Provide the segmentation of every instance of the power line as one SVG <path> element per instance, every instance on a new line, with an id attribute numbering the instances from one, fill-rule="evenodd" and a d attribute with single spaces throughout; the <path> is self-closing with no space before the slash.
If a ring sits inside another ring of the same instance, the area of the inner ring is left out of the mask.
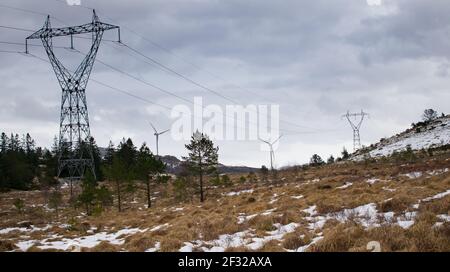
<path id="1" fill-rule="evenodd" d="M 151 87 L 161 92 L 191 104 L 195 106 L 196 105 L 198 105 L 196 103 L 188 99 L 178 95 L 172 92 L 157 86 L 140 78 L 113 66 L 99 59 L 97 59 L 98 62 L 103 65 L 111 69 L 116 72 L 131 78 L 141 83 Z M 307 132 L 302 132 L 286 129 L 280 129 L 281 130 L 289 133 L 286 135 L 292 135 L 311 134 L 318 133 L 313 131 Z M 238 119 L 229 115 L 223 114 L 225 118 L 226 117 L 231 118 L 234 120 L 239 121 Z M 19 45 L 26 45 L 23 43 L 3 42 L 5 43 Z M 74 50 L 78 53 L 83 54 L 80 50 Z M 59 47 L 64 49 L 68 49 L 70 48 L 64 47 Z M 249 124 L 254 122 L 251 122 L 249 119 Z M 203 110 L 206 107 L 202 106 Z M 35 46 L 40 46 L 38 45 L 32 45 Z M 113 86 L 108 86 L 111 87 Z"/>
<path id="2" fill-rule="evenodd" d="M 187 81 L 194 85 L 203 89 L 209 92 L 226 100 L 235 104 L 239 104 L 238 102 L 194 80 L 193 80 L 156 60 L 135 49 L 128 45 L 125 45 L 129 50 L 150 61 L 155 65 L 161 69 L 166 71 Z M 180 99 L 189 103 L 193 103 L 191 101 L 184 98 L 173 93 L 160 88 L 155 85 L 144 81 L 128 73 L 121 71 L 114 67 L 103 62 L 101 63 L 105 65 L 114 70 L 118 72 L 123 73 L 132 78 L 150 86 L 166 93 L 174 96 Z M 169 53 L 174 54 L 173 52 L 137 33 L 133 30 L 126 27 L 124 27 L 128 30 L 146 41 L 158 46 L 160 49 L 164 49 Z M 41 12 L 37 12 L 30 10 L 3 5 L 0 5 L 0 7 L 4 7 L 21 11 L 26 12 L 32 13 L 40 15 L 46 15 Z M 296 127 L 310 129 L 318 131 L 318 129 L 313 128 L 305 126 L 302 126 L 292 122 L 280 119 L 279 121 Z M 23 28 L 19 28 L 7 26 L 0 26 L 1 27 L 7 28 L 15 30 L 28 31 L 32 32 L 33 30 Z M 307 133 L 316 133 L 314 132 L 304 132 L 290 131 L 294 133 L 288 135 L 295 135 Z M 201 68 L 190 62 L 187 62 L 191 65 L 195 66 L 200 69 L 206 71 L 206 70 Z M 81 5 L 77 7 L 84 7 L 82 8 L 93 9 L 86 6 Z M 76 36 L 73 38 L 90 39 L 86 37 L 78 37 Z M 68 24 L 59 19 L 55 19 L 65 24 Z M 108 19 L 112 21 L 116 21 L 115 20 L 105 16 Z M 67 3 L 64 1 L 54 0 L 58 2 Z M 108 40 L 104 40 L 107 41 L 116 43 L 116 41 Z M 68 49 L 67 47 L 59 47 L 61 48 Z M 291 130 L 287 130 L 283 129 L 288 132 Z M 242 89 L 239 85 L 238 87 Z"/>
<path id="3" fill-rule="evenodd" d="M 33 30 L 21 28 L 14 27 L 8 26 L 0 25 L 0 28 L 15 30 L 21 31 L 32 32 L 33 32 Z"/>
<path id="4" fill-rule="evenodd" d="M 131 97 L 141 101 L 145 103 L 154 105 L 159 106 L 166 109 L 170 111 L 173 110 L 173 109 L 165 105 L 154 102 L 140 96 L 134 94 L 130 92 L 117 87 L 112 86 L 108 84 L 92 78 L 91 81 L 97 84 L 110 89 L 117 92 Z M 45 59 L 30 53 L 27 55 L 47 63 L 51 63 L 49 61 Z M 200 117 L 190 112 L 188 112 L 189 115 L 193 117 L 198 117 L 196 118 Z M 244 129 L 246 129 L 239 126 L 237 126 L 237 128 Z M 223 124 L 225 123 L 221 122 L 218 124 L 225 125 Z M 82 52 L 77 51 L 81 54 Z M 19 52 L 15 52 L 13 53 L 17 53 Z"/>
<path id="5" fill-rule="evenodd" d="M 208 87 L 180 73 L 156 60 L 148 56 L 136 49 L 128 45 L 120 43 L 136 54 L 152 62 L 152 64 L 161 69 L 185 80 L 192 84 L 205 90 L 225 100 L 235 104 L 239 104 L 237 101 L 224 95 L 219 92 Z M 220 79 L 225 81 L 222 77 L 222 79 L 203 68 L 199 67 L 191 62 L 187 61 L 174 53 L 170 50 L 162 46 L 129 28 L 125 26 L 122 28 L 124 28 L 148 42 L 162 50 L 179 58 L 190 65 L 199 70 L 202 70 L 208 73 L 212 76 Z M 280 118 L 280 123 L 283 123 L 300 128 L 305 129 L 315 130 L 315 132 L 336 131 L 338 130 L 328 130 L 318 129 L 302 125 L 297 124 L 289 121 L 284 120 Z M 0 7 L 4 7 L 26 12 L 42 15 L 46 15 L 41 12 L 37 12 L 30 10 L 3 5 L 0 5 Z M 259 94 L 243 88 L 236 84 L 232 84 L 236 87 L 244 91 L 251 93 L 255 95 L 262 96 Z M 22 28 L 6 27 L 7 28 L 26 31 L 34 31 L 32 30 Z M 91 10 L 93 10 L 93 8 L 83 5 L 77 5 L 75 6 Z M 85 39 L 90 39 L 92 38 L 78 36 L 74 36 L 74 38 Z M 68 24 L 63 21 L 54 17 L 52 17 L 66 25 Z M 67 4 L 65 1 L 57 0 L 53 0 L 61 3 Z M 115 20 L 109 17 L 105 16 L 104 17 L 114 22 Z M 116 41 L 104 39 L 104 41 L 112 42 L 117 43 Z M 304 132 L 297 132 L 289 135 L 299 134 L 303 134 Z M 146 62 L 147 64 L 151 63 Z M 182 100 L 186 101 L 185 99 Z"/>
<path id="6" fill-rule="evenodd" d="M 119 69 L 105 62 L 98 59 L 97 60 L 98 62 L 107 67 L 117 72 L 133 79 L 142 83 L 158 90 L 159 91 L 177 98 L 181 100 L 194 105 L 195 106 L 200 106 L 204 109 L 206 108 L 202 105 L 199 105 L 192 101 L 188 99 L 178 95 L 172 92 L 157 86 L 144 80 L 133 75 L 129 73 Z M 234 120 L 238 121 L 238 119 L 229 115 L 225 114 L 223 114 L 224 116 Z M 302 133 L 301 132 L 284 129 L 279 129 L 288 132 L 298 133 Z M 255 123 L 250 121 L 249 119 L 249 123 Z M 82 54 L 84 54 L 82 52 L 78 51 Z"/>
<path id="7" fill-rule="evenodd" d="M 168 67 L 156 60 L 152 58 L 133 48 L 126 44 L 124 44 L 126 48 L 127 48 L 133 52 L 149 60 L 161 68 L 193 84 L 194 85 L 214 94 L 232 103 L 239 104 L 238 102 L 231 99 L 210 88 L 207 87 L 193 80 L 174 70 Z"/>
<path id="8" fill-rule="evenodd" d="M 24 52 L 14 51 L 4 50 L 0 50 L 1 53 L 22 53 Z"/>
<path id="9" fill-rule="evenodd" d="M 135 49 L 125 44 L 126 47 L 145 58 L 149 60 L 158 66 L 177 75 L 193 84 L 214 94 L 226 100 L 236 104 L 240 104 L 234 100 L 219 93 L 219 92 L 205 86 L 181 74 L 166 66 L 152 58 L 149 57 Z M 134 34 L 159 49 L 175 57 L 180 59 L 184 62 L 190 65 L 198 70 L 207 72 L 211 76 L 219 79 L 226 82 L 226 80 L 191 62 L 183 58 L 176 54 L 171 50 L 140 34 L 125 25 L 121 24 L 123 28 Z M 337 131 L 335 130 L 323 130 L 301 125 L 288 121 L 280 119 L 280 123 L 281 122 L 300 128 L 305 129 L 310 129 L 318 131 Z M 234 86 L 241 90 L 264 98 L 269 101 L 271 100 L 256 92 L 251 91 L 238 85 L 234 83 L 230 83 Z M 93 8 L 82 4 L 74 6 L 77 7 L 87 9 L 95 9 Z M 115 20 L 103 14 L 103 17 L 117 24 L 117 20 Z M 66 4 L 66 2 L 62 0 L 53 0 L 55 1 Z M 274 103 L 278 103 L 277 101 L 271 101 Z"/>
<path id="10" fill-rule="evenodd" d="M 48 16 L 48 14 L 41 12 L 31 10 L 17 7 L 7 5 L 3 4 L 0 4 L 0 7 L 9 9 L 14 10 L 20 11 L 22 12 L 34 14 L 42 16 Z M 63 24 L 67 24 L 61 20 L 55 17 L 51 16 L 49 16 L 53 19 Z"/>
<path id="11" fill-rule="evenodd" d="M 0 41 L 0 44 L 15 45 L 19 45 L 24 46 L 27 44 L 23 43 L 15 42 L 10 42 Z M 69 47 L 55 46 L 53 46 L 53 48 L 66 49 L 70 49 Z M 28 44 L 28 46 L 37 47 L 42 47 L 42 45 L 36 44 Z"/>
<path id="12" fill-rule="evenodd" d="M 122 43 L 124 46 L 133 52 L 146 59 L 150 61 L 158 67 L 175 75 L 187 81 L 196 86 L 201 88 L 222 98 L 230 102 L 235 104 L 239 104 L 239 102 L 219 93 L 219 92 L 212 89 L 202 84 L 197 82 L 165 65 L 155 59 L 148 56 L 136 49 L 126 44 Z M 310 127 L 302 126 L 288 121 L 282 120 L 280 118 L 280 122 L 281 122 L 304 129 L 307 128 L 307 129 L 318 130 Z"/>

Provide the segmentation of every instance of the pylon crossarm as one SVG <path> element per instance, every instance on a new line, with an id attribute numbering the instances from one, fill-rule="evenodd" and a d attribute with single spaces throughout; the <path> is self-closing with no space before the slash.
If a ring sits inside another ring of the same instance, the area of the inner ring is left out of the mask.
<path id="1" fill-rule="evenodd" d="M 34 39 L 51 38 L 56 37 L 76 35 L 89 33 L 101 31 L 105 31 L 114 29 L 118 29 L 120 27 L 109 24 L 100 22 L 95 22 L 82 25 L 70 27 L 54 28 L 48 28 L 50 29 L 43 28 L 30 35 L 25 39 Z"/>

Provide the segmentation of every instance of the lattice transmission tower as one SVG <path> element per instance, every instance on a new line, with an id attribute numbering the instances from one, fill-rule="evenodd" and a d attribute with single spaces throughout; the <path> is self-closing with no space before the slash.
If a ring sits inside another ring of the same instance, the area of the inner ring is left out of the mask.
<path id="1" fill-rule="evenodd" d="M 360 128 L 365 117 L 365 116 L 369 116 L 369 114 L 364 112 L 362 109 L 360 113 L 350 113 L 349 111 L 344 115 L 342 117 L 347 119 L 351 126 L 353 130 L 353 151 L 356 151 L 361 148 L 360 129 Z"/>
<path id="2" fill-rule="evenodd" d="M 40 39 L 44 47 L 62 90 L 58 156 L 58 169 L 57 174 L 59 178 L 63 176 L 69 180 L 71 185 L 73 181 L 81 180 L 87 170 L 91 171 L 95 179 L 94 163 L 92 149 L 90 145 L 90 129 L 88 111 L 86 96 L 86 88 L 94 63 L 104 32 L 108 30 L 117 29 L 120 43 L 120 28 L 117 26 L 101 22 L 96 14 L 94 9 L 91 23 L 75 26 L 56 28 L 51 28 L 50 16 L 48 16 L 42 28 L 26 38 L 26 53 L 28 53 L 28 40 L 33 39 Z M 74 72 L 69 71 L 54 54 L 52 42 L 53 38 L 58 37 L 70 36 L 71 48 L 73 48 L 73 35 L 86 34 L 92 32 L 92 44 L 89 51 L 86 55 L 81 63 Z"/>

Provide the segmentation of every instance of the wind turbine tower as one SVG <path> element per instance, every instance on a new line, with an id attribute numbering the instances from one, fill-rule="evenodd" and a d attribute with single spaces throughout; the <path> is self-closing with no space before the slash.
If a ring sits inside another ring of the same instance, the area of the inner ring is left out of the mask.
<path id="1" fill-rule="evenodd" d="M 275 170 L 274 169 L 273 164 L 275 160 L 275 156 L 273 146 L 275 143 L 279 141 L 282 136 L 281 134 L 275 141 L 271 142 L 268 139 L 267 141 L 260 139 L 263 143 L 265 143 L 269 146 L 270 150 L 270 163 L 271 171 Z"/>
<path id="2" fill-rule="evenodd" d="M 158 132 L 157 130 L 153 125 L 151 122 L 149 122 L 151 127 L 152 127 L 154 131 L 154 135 L 156 139 L 156 155 L 159 156 L 159 136 L 169 131 L 171 129 L 164 130 L 166 131 Z"/>

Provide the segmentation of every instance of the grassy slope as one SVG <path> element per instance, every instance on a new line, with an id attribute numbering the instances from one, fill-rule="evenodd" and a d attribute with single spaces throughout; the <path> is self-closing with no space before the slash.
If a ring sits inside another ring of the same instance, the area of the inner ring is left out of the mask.
<path id="1" fill-rule="evenodd" d="M 425 172 L 450 168 L 450 151 L 429 157 L 424 157 L 412 163 L 386 161 L 367 163 L 342 163 L 304 170 L 291 169 L 279 172 L 277 177 L 268 182 L 238 184 L 239 176 L 232 176 L 235 185 L 227 188 L 210 188 L 207 192 L 207 201 L 201 205 L 196 199 L 186 203 L 178 203 L 172 198 L 171 186 L 158 188 L 154 207 L 146 210 L 144 191 L 128 197 L 125 211 L 119 214 L 113 207 L 99 216 L 86 216 L 70 207 L 63 208 L 58 219 L 54 212 L 46 208 L 44 193 L 36 191 L 30 192 L 9 192 L 0 194 L 0 229 L 31 224 L 38 227 L 52 225 L 46 230 L 32 232 L 16 230 L 0 234 L 0 251 L 18 250 L 16 242 L 37 240 L 28 250 L 40 252 L 39 241 L 53 236 L 53 240 L 86 236 L 101 232 L 114 233 L 125 228 L 138 228 L 144 231 L 122 236 L 124 244 L 114 244 L 103 242 L 92 248 L 83 248 L 82 251 L 143 251 L 159 244 L 159 251 L 177 251 L 189 242 L 194 246 L 194 250 L 203 250 L 214 247 L 214 243 L 204 243 L 222 238 L 221 245 L 228 251 L 247 251 L 255 248 L 259 251 L 276 251 L 295 250 L 307 245 L 308 251 L 366 251 L 368 241 L 379 241 L 383 251 L 450 251 L 450 223 L 441 218 L 450 212 L 450 195 L 425 202 L 420 200 L 450 190 L 450 172 Z M 348 214 L 345 221 L 339 221 L 338 212 L 375 202 L 378 213 L 394 211 L 394 218 L 415 221 L 407 230 L 392 221 L 380 218 L 372 227 L 362 227 L 360 214 Z M 14 208 L 12 201 L 17 198 L 23 198 L 26 204 L 25 213 L 19 214 Z M 311 229 L 311 222 L 318 221 L 320 216 L 329 217 L 322 228 Z M 235 243 L 236 236 L 220 236 L 226 234 L 234 234 L 248 231 L 240 236 L 246 243 Z M 252 188 L 254 193 L 244 193 L 227 197 L 228 192 L 238 192 Z M 317 213 L 313 219 L 305 210 L 315 205 Z M 424 175 L 411 179 L 403 174 L 420 172 Z M 285 233 L 279 227 L 287 225 L 295 227 Z M 417 212 L 414 218 L 407 218 L 406 212 Z M 345 189 L 337 188 L 349 182 L 353 183 Z M 380 179 L 372 184 L 366 181 L 373 178 Z M 261 240 L 272 235 L 272 239 Z M 157 230 L 150 229 L 163 225 Z"/>

